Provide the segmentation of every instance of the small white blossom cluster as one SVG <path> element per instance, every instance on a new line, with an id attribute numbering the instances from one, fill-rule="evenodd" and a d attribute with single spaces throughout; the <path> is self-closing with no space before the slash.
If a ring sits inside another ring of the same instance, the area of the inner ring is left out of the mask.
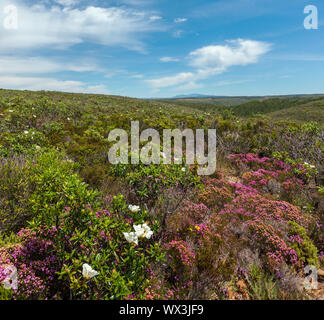
<path id="1" fill-rule="evenodd" d="M 133 227 L 135 231 L 135 232 L 126 233 L 126 232 L 123 233 L 126 240 L 130 243 L 135 243 L 137 246 L 138 244 L 138 239 L 140 238 L 144 238 L 149 239 L 152 237 L 153 233 L 153 232 L 150 228 L 145 222 L 144 224 L 140 225 L 134 225 Z"/>
<path id="2" fill-rule="evenodd" d="M 140 207 L 135 205 L 129 205 L 128 208 L 132 213 L 136 213 L 140 211 Z"/>
<path id="3" fill-rule="evenodd" d="M 26 130 L 25 129 L 24 134 L 27 135 L 31 133 L 32 136 L 35 135 L 35 132 L 34 131 L 30 131 Z M 34 137 L 32 137 L 32 138 L 33 138 Z"/>
<path id="4" fill-rule="evenodd" d="M 315 166 L 310 164 L 306 162 L 303 164 L 307 167 L 312 168 L 310 169 L 315 169 L 316 167 Z"/>
<path id="5" fill-rule="evenodd" d="M 98 275 L 99 275 L 99 273 L 93 269 L 92 268 L 91 266 L 87 264 L 83 264 L 83 269 L 82 274 L 84 278 L 88 280 Z"/>

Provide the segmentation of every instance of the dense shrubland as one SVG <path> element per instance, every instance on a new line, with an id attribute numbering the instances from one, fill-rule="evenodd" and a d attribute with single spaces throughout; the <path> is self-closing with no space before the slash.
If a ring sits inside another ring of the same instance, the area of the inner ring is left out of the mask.
<path id="1" fill-rule="evenodd" d="M 323 168 L 324 136 L 323 129 L 315 122 L 296 123 L 288 121 L 275 121 L 249 118 L 241 119 L 230 108 L 219 111 L 206 111 L 156 102 L 109 96 L 0 91 L 0 282 L 6 278 L 6 267 L 13 264 L 18 270 L 18 290 L 0 289 L 1 299 L 298 299 L 313 298 L 312 293 L 303 290 L 304 266 L 311 265 L 321 268 L 324 262 L 323 229 L 324 204 L 323 199 L 324 172 Z M 109 131 L 115 128 L 130 129 L 130 120 L 140 121 L 140 129 L 154 128 L 160 131 L 167 128 L 217 128 L 218 148 L 218 170 L 211 177 L 197 177 L 196 166 L 185 167 L 177 165 L 109 165 L 107 155 L 110 145 L 107 139 Z"/>

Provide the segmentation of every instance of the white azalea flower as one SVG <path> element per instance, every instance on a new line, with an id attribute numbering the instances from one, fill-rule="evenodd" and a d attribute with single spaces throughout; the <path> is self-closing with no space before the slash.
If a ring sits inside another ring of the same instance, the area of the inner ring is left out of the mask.
<path id="1" fill-rule="evenodd" d="M 131 212 L 136 213 L 140 211 L 140 207 L 135 205 L 129 205 L 128 207 Z"/>
<path id="2" fill-rule="evenodd" d="M 90 279 L 98 275 L 99 275 L 99 273 L 93 269 L 92 268 L 91 266 L 87 264 L 83 264 L 83 269 L 82 274 L 85 279 Z"/>
<path id="3" fill-rule="evenodd" d="M 138 237 L 136 233 L 135 232 L 127 233 L 124 232 L 123 234 L 126 240 L 130 243 L 136 243 L 134 244 L 138 245 Z"/>
<path id="4" fill-rule="evenodd" d="M 144 224 L 140 225 L 135 225 L 133 226 L 137 236 L 140 238 L 144 238 L 150 239 L 152 237 L 153 233 L 153 232 L 150 228 L 145 222 Z"/>
<path id="5" fill-rule="evenodd" d="M 146 223 L 142 225 L 142 227 L 145 231 L 144 233 L 144 237 L 147 237 L 145 238 L 150 239 L 152 237 L 153 233 L 153 232 L 147 224 Z"/>
<path id="6" fill-rule="evenodd" d="M 137 237 L 142 238 L 140 237 L 144 237 L 145 231 L 144 227 L 143 229 L 141 225 L 134 225 L 133 227 L 135 231 Z"/>

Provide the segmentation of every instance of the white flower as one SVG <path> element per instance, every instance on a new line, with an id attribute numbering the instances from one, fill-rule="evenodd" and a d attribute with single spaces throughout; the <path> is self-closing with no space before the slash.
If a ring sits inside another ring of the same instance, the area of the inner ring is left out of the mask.
<path id="1" fill-rule="evenodd" d="M 145 237 L 148 239 L 150 239 L 152 237 L 153 233 L 153 232 L 147 224 L 146 223 L 142 225 L 142 227 L 145 231 L 144 236 Z"/>
<path id="2" fill-rule="evenodd" d="M 130 243 L 136 243 L 134 244 L 138 245 L 138 237 L 135 232 L 128 233 L 124 232 L 123 234 L 126 240 Z"/>
<path id="3" fill-rule="evenodd" d="M 11 110 L 8 110 L 9 113 L 13 113 L 15 111 Z"/>
<path id="4" fill-rule="evenodd" d="M 141 225 L 134 225 L 133 227 L 135 231 L 136 236 L 140 238 L 143 237 L 144 237 L 145 231 L 144 227 L 143 229 Z"/>
<path id="5" fill-rule="evenodd" d="M 29 132 L 30 131 L 25 130 L 24 133 L 25 134 L 27 135 Z"/>
<path id="6" fill-rule="evenodd" d="M 34 118 L 36 118 L 36 115 L 33 115 Z"/>
<path id="7" fill-rule="evenodd" d="M 71 120 L 68 116 L 67 120 L 70 121 Z"/>
<path id="8" fill-rule="evenodd" d="M 139 238 L 144 238 L 150 239 L 152 237 L 153 233 L 153 232 L 150 228 L 145 222 L 144 224 L 140 225 L 135 225 L 133 226 L 136 234 Z"/>
<path id="9" fill-rule="evenodd" d="M 187 171 L 185 170 L 187 169 L 183 167 L 181 170 L 183 172 Z"/>
<path id="10" fill-rule="evenodd" d="M 83 264 L 83 269 L 82 274 L 84 278 L 89 279 L 90 279 L 98 275 L 99 275 L 99 273 L 93 269 L 92 268 L 91 266 L 87 264 Z"/>
<path id="11" fill-rule="evenodd" d="M 140 207 L 135 205 L 130 205 L 128 206 L 129 210 L 133 213 L 136 213 L 140 211 Z"/>
<path id="12" fill-rule="evenodd" d="M 35 146 L 36 150 L 40 150 L 41 148 L 41 147 L 37 145 Z"/>

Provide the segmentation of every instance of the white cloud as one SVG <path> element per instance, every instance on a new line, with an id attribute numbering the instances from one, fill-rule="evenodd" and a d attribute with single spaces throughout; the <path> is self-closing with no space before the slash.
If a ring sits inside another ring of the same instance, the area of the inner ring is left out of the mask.
<path id="1" fill-rule="evenodd" d="M 117 2 L 124 4 L 137 7 L 143 7 L 147 6 L 151 4 L 152 0 L 120 0 Z"/>
<path id="2" fill-rule="evenodd" d="M 177 91 L 186 91 L 200 88 L 203 86 L 200 84 L 198 84 L 194 82 L 189 82 L 185 84 L 174 89 Z"/>
<path id="3" fill-rule="evenodd" d="M 159 16 L 151 16 L 150 19 L 151 21 L 155 21 L 160 20 L 163 18 Z"/>
<path id="4" fill-rule="evenodd" d="M 80 1 L 81 0 L 55 0 L 53 1 L 63 6 L 68 7 L 77 5 Z"/>
<path id="5" fill-rule="evenodd" d="M 144 78 L 144 75 L 140 74 L 134 74 L 136 75 L 132 75 L 128 78 L 135 79 L 140 79 Z"/>
<path id="6" fill-rule="evenodd" d="M 2 76 L 3 75 L 32 74 L 53 73 L 64 71 L 82 72 L 95 71 L 100 71 L 100 68 L 94 64 L 82 61 L 78 61 L 73 63 L 69 62 L 62 62 L 41 57 L 22 57 L 0 56 L 0 68 Z"/>
<path id="7" fill-rule="evenodd" d="M 223 72 L 232 66 L 244 66 L 258 62 L 259 57 L 270 50 L 270 45 L 267 43 L 250 40 L 238 39 L 236 40 L 227 41 L 227 45 L 217 45 L 207 46 L 196 50 L 190 53 L 191 65 L 197 68 L 200 72 L 208 74 L 217 74 Z"/>
<path id="8" fill-rule="evenodd" d="M 225 86 L 234 85 L 246 83 L 252 81 L 250 80 L 241 80 L 233 81 L 229 81 L 223 80 L 225 81 L 220 81 L 214 84 L 216 86 L 220 86 L 218 87 Z"/>
<path id="9" fill-rule="evenodd" d="M 182 23 L 187 21 L 187 18 L 177 18 L 173 21 L 176 23 Z"/>
<path id="10" fill-rule="evenodd" d="M 147 80 L 150 84 L 157 88 L 168 87 L 173 86 L 192 81 L 195 77 L 195 75 L 194 74 L 190 72 L 186 73 L 182 72 L 184 73 L 179 73 L 173 76 L 158 78 L 160 79 Z"/>
<path id="11" fill-rule="evenodd" d="M 104 85 L 87 85 L 86 83 L 79 81 L 61 81 L 56 79 L 43 77 L 27 77 L 5 76 L 0 76 L 0 88 L 6 88 L 24 90 L 32 90 L 36 91 L 41 90 L 46 90 L 59 91 L 79 93 L 92 93 L 109 94 L 109 92 Z"/>
<path id="12" fill-rule="evenodd" d="M 195 67 L 195 72 L 179 73 L 175 75 L 157 79 L 147 80 L 152 86 L 157 88 L 162 87 L 168 87 L 186 83 L 189 87 L 195 84 L 195 81 L 206 79 L 212 76 L 223 73 L 229 68 L 233 66 L 245 66 L 250 64 L 257 63 L 260 57 L 261 56 L 269 51 L 271 47 L 268 43 L 250 40 L 239 39 L 227 41 L 225 45 L 214 45 L 203 47 L 194 51 L 189 54 L 190 66 Z"/>
<path id="13" fill-rule="evenodd" d="M 160 58 L 160 61 L 163 62 L 178 62 L 179 60 L 178 58 L 170 57 L 164 57 Z"/>
<path id="14" fill-rule="evenodd" d="M 134 50 L 143 51 L 144 44 L 140 40 L 140 35 L 149 32 L 160 30 L 161 27 L 154 24 L 149 15 L 144 11 L 135 10 L 124 7 L 115 7 L 103 8 L 91 6 L 84 9 L 54 6 L 48 7 L 41 5 L 35 5 L 30 7 L 20 4 L 18 6 L 18 22 L 19 26 L 17 30 L 6 30 L 0 27 L 0 32 L 1 44 L 0 51 L 5 52 L 15 52 L 22 49 L 36 49 L 44 47 L 48 48 L 63 49 L 67 48 L 76 44 L 87 42 L 110 46 L 122 46 Z M 0 5 L 0 16 L 3 11 Z"/>

